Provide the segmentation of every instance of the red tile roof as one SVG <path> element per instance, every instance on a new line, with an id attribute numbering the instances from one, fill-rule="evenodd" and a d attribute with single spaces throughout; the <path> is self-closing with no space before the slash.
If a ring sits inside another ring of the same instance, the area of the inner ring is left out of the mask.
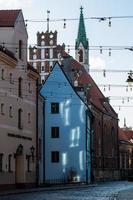
<path id="1" fill-rule="evenodd" d="M 72 74 L 72 70 L 74 73 L 74 71 L 79 72 L 78 78 L 77 78 L 79 86 L 83 86 L 84 87 L 88 85 L 90 87 L 88 93 L 88 102 L 91 102 L 95 107 L 99 108 L 102 112 L 107 113 L 111 115 L 116 118 L 118 117 L 117 114 L 108 102 L 107 100 L 96 84 L 95 82 L 90 75 L 91 74 L 88 74 L 84 67 L 78 62 L 74 59 L 72 57 L 68 56 L 65 62 L 65 58 L 63 64 L 65 69 L 64 69 L 67 74 Z"/>
<path id="2" fill-rule="evenodd" d="M 131 138 L 133 141 L 133 130 L 132 130 L 128 128 L 119 128 L 118 134 L 119 138 L 120 141 L 124 141 L 129 143 L 132 144 L 133 144 L 131 141 Z"/>
<path id="3" fill-rule="evenodd" d="M 0 10 L 0 27 L 13 27 L 17 18 L 19 13 L 21 10 Z"/>

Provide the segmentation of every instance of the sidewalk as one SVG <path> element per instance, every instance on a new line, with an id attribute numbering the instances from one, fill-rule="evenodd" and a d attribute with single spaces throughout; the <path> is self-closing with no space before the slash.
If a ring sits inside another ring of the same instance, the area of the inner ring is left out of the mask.
<path id="1" fill-rule="evenodd" d="M 0 191 L 0 196 L 12 195 L 17 194 L 31 193 L 36 192 L 48 191 L 61 190 L 68 189 L 83 188 L 92 187 L 96 186 L 96 184 L 92 184 L 88 185 L 84 184 L 70 184 L 68 185 L 61 185 L 51 186 L 45 187 L 31 188 L 17 189 L 13 189 Z"/>
<path id="2" fill-rule="evenodd" d="M 133 189 L 128 189 L 130 190 L 125 190 L 118 192 L 118 194 L 116 200 L 133 200 Z"/>

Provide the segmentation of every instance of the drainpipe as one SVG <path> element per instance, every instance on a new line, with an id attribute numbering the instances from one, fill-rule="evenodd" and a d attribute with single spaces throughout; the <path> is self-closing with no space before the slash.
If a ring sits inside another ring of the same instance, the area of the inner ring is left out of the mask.
<path id="1" fill-rule="evenodd" d="M 44 99 L 43 106 L 43 134 L 42 139 L 43 137 L 42 141 L 43 139 L 43 151 L 42 149 L 43 153 L 42 151 L 43 166 L 43 183 L 45 183 L 45 167 L 46 169 L 45 162 L 45 140 L 46 142 L 45 137 L 45 101 Z"/>
<path id="2" fill-rule="evenodd" d="M 91 126 L 92 120 L 92 116 L 90 114 L 88 109 L 86 112 L 86 182 L 88 185 L 91 181 L 92 167 L 92 159 L 91 144 L 91 128 L 92 130 Z M 88 120 L 90 120 L 89 125 L 90 125 L 88 128 Z"/>
<path id="3" fill-rule="evenodd" d="M 104 173 L 104 144 L 103 140 L 104 136 L 103 137 L 104 132 L 104 128 L 103 119 L 104 114 L 102 112 L 102 137 L 101 135 L 102 142 L 101 147 L 102 145 L 102 153 L 101 151 L 102 155 L 102 170 Z"/>
<path id="4" fill-rule="evenodd" d="M 86 184 L 88 184 L 88 169 L 89 165 L 88 158 L 88 120 L 87 122 L 88 117 L 87 116 L 88 116 L 87 111 L 86 109 L 85 115 L 86 113 Z"/>
<path id="5" fill-rule="evenodd" d="M 36 187 L 38 187 L 39 181 L 39 164 L 38 149 L 38 78 L 36 81 Z"/>

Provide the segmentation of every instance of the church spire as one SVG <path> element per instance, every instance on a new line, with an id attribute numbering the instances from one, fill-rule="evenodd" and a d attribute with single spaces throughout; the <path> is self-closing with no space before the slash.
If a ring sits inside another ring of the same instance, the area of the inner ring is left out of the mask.
<path id="1" fill-rule="evenodd" d="M 78 31 L 78 36 L 77 36 L 75 48 L 77 49 L 79 46 L 81 42 L 85 49 L 89 48 L 88 47 L 88 41 L 86 37 L 86 34 L 84 20 L 83 12 L 83 8 L 81 5 L 80 12 L 80 17 Z"/>
<path id="2" fill-rule="evenodd" d="M 75 59 L 84 66 L 87 72 L 89 72 L 89 45 L 87 37 L 86 39 L 86 34 L 84 20 L 83 11 L 83 7 L 81 7 L 80 10 L 80 17 L 79 22 L 78 33 L 75 45 Z"/>

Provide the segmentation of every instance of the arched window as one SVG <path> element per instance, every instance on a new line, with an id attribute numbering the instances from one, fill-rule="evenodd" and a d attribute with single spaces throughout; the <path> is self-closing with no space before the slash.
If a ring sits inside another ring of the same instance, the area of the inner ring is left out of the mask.
<path id="1" fill-rule="evenodd" d="M 19 40 L 19 59 L 22 59 L 22 40 Z"/>
<path id="2" fill-rule="evenodd" d="M 28 123 L 31 123 L 31 115 L 32 114 L 28 113 Z"/>
<path id="3" fill-rule="evenodd" d="M 78 52 L 79 58 L 79 62 L 83 62 L 83 51 L 80 49 Z"/>
<path id="4" fill-rule="evenodd" d="M 19 109 L 18 112 L 18 128 L 21 129 L 22 129 L 22 109 Z"/>
<path id="5" fill-rule="evenodd" d="M 13 77 L 11 72 L 9 75 L 10 84 L 14 83 L 13 82 L 13 78 L 12 80 Z"/>
<path id="6" fill-rule="evenodd" d="M 22 97 L 22 79 L 23 78 L 19 77 L 18 82 L 18 96 L 21 97 Z"/>
<path id="7" fill-rule="evenodd" d="M 11 117 L 12 119 L 13 115 L 12 110 L 12 106 L 10 106 L 9 109 L 9 117 Z"/>
<path id="8" fill-rule="evenodd" d="M 1 79 L 4 80 L 4 69 L 2 69 L 1 75 Z"/>

